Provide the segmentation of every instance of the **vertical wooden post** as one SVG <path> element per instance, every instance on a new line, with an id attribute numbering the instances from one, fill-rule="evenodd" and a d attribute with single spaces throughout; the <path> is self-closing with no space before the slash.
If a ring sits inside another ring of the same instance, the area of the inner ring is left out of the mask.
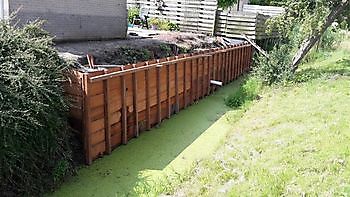
<path id="1" fill-rule="evenodd" d="M 190 104 L 193 104 L 194 98 L 194 93 L 193 95 L 194 91 L 194 87 L 193 76 L 193 61 L 195 60 L 191 59 L 190 62 L 191 62 L 190 67 L 190 73 L 191 71 L 190 78 L 191 81 L 190 86 Z"/>
<path id="2" fill-rule="evenodd" d="M 135 127 L 134 131 L 135 133 L 135 137 L 139 137 L 139 117 L 138 110 L 139 112 L 138 103 L 138 95 L 137 76 L 137 72 L 133 73 L 133 103 L 134 115 Z"/>
<path id="3" fill-rule="evenodd" d="M 196 97 L 196 101 L 198 101 L 200 97 L 200 87 L 199 72 L 199 57 L 197 57 L 196 60 L 197 64 L 196 65 L 197 70 L 196 68 L 196 77 L 197 83 L 196 87 L 197 91 L 196 94 L 197 92 Z"/>
<path id="4" fill-rule="evenodd" d="M 121 118 L 122 122 L 122 142 L 125 146 L 128 142 L 127 123 L 127 117 L 126 100 L 126 89 L 125 76 L 123 75 L 120 77 L 121 81 L 121 90 L 122 108 Z"/>
<path id="5" fill-rule="evenodd" d="M 157 68 L 157 112 L 158 124 L 160 124 L 162 120 L 161 105 L 161 71 L 162 67 L 160 66 L 158 67 Z M 159 59 L 158 62 L 159 64 Z"/>
<path id="6" fill-rule="evenodd" d="M 248 61 L 247 63 L 248 59 L 248 55 L 247 57 L 248 50 L 247 52 L 247 46 L 245 46 L 244 49 L 244 54 L 243 52 L 244 58 L 244 67 L 243 71 L 244 73 L 247 71 L 247 67 L 248 63 L 247 65 Z"/>
<path id="7" fill-rule="evenodd" d="M 242 60 L 242 48 L 239 48 L 238 51 L 238 76 L 239 78 L 241 74 Z"/>
<path id="8" fill-rule="evenodd" d="M 184 64 L 184 70 L 183 68 L 184 72 L 183 85 L 183 94 L 184 104 L 184 108 L 187 108 L 187 84 L 186 86 L 187 80 L 187 61 L 185 61 Z M 185 58 L 188 56 L 186 55 L 183 57 Z"/>
<path id="9" fill-rule="evenodd" d="M 214 53 L 213 58 L 213 67 L 212 65 L 213 71 L 213 75 L 212 73 L 213 78 L 211 79 L 215 80 L 218 80 L 217 75 L 217 64 L 218 66 L 217 61 L 217 54 L 218 53 Z M 216 89 L 216 87 L 213 87 L 212 91 L 215 91 Z M 216 52 L 216 50 L 214 51 Z"/>
<path id="10" fill-rule="evenodd" d="M 202 88 L 201 93 L 202 99 L 206 94 L 206 81 L 205 72 L 206 62 L 206 58 L 204 57 L 201 58 L 202 62 L 201 60 L 202 64 Z"/>
<path id="11" fill-rule="evenodd" d="M 109 117 L 111 113 L 110 114 L 109 99 L 110 95 L 109 90 L 109 80 L 107 79 L 103 81 L 104 99 L 104 119 L 105 135 L 105 139 L 106 153 L 109 154 L 111 153 L 111 137 L 110 126 Z"/>
<path id="12" fill-rule="evenodd" d="M 242 47 L 241 50 L 241 66 L 240 75 L 244 74 L 243 73 L 244 67 L 244 47 Z M 244 45 L 243 43 L 242 45 Z"/>
<path id="13" fill-rule="evenodd" d="M 226 84 L 225 81 L 225 62 L 226 64 L 225 59 L 226 59 L 225 54 L 227 53 L 223 52 L 220 54 L 222 55 L 221 59 L 222 57 L 222 62 L 221 66 L 222 66 L 221 72 L 221 76 L 223 84 L 225 85 Z"/>
<path id="14" fill-rule="evenodd" d="M 179 113 L 179 104 L 180 106 L 179 99 L 179 88 L 178 73 L 178 63 L 175 63 L 175 98 L 176 102 L 175 102 L 176 104 L 175 109 L 175 113 Z M 178 57 L 175 58 L 178 59 Z"/>
<path id="15" fill-rule="evenodd" d="M 87 165 L 91 165 L 92 163 L 91 148 L 92 148 L 90 132 L 90 119 L 91 121 L 90 114 L 90 107 L 89 86 L 89 78 L 88 74 L 84 74 L 83 77 L 83 87 L 84 95 L 83 103 L 84 101 L 83 108 L 83 132 L 84 144 L 85 154 L 85 158 Z"/>
<path id="16" fill-rule="evenodd" d="M 171 116 L 171 94 L 170 90 L 171 92 L 170 87 L 170 66 L 172 65 L 167 65 L 167 118 L 170 118 Z"/>
<path id="17" fill-rule="evenodd" d="M 230 81 L 230 55 L 229 57 L 230 53 L 230 51 L 229 49 L 226 53 L 226 68 L 227 66 L 226 73 L 226 83 L 228 84 Z"/>
<path id="18" fill-rule="evenodd" d="M 210 84 L 211 78 L 211 69 L 213 61 L 212 60 L 213 56 L 210 56 L 210 58 L 209 56 L 207 60 L 208 66 L 207 74 L 208 72 L 207 81 L 208 85 L 207 90 L 207 95 L 210 95 L 211 87 L 211 82 Z M 211 50 L 210 52 L 212 52 Z"/>
<path id="19" fill-rule="evenodd" d="M 231 45 L 229 55 L 229 61 L 230 59 L 229 64 L 229 81 L 231 82 L 233 79 L 233 53 L 232 48 L 233 48 Z"/>
<path id="20" fill-rule="evenodd" d="M 146 69 L 145 71 L 146 87 L 146 130 L 150 130 L 151 129 L 150 110 L 150 84 L 149 79 L 150 81 L 149 74 L 149 69 Z"/>
<path id="21" fill-rule="evenodd" d="M 235 63 L 235 79 L 237 79 L 239 75 L 239 50 L 237 47 L 235 50 L 235 60 L 236 58 Z M 239 44 L 238 47 L 240 46 Z"/>

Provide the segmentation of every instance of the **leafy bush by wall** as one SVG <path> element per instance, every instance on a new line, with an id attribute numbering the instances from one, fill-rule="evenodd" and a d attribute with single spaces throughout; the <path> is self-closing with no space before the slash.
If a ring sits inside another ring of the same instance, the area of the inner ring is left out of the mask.
<path id="1" fill-rule="evenodd" d="M 62 88 L 63 72 L 67 67 L 53 47 L 52 39 L 46 32 L 41 29 L 41 21 L 26 25 L 22 28 L 13 28 L 8 21 L 1 21 L 0 27 L 0 126 L 0 196 L 35 196 L 59 183 L 67 175 L 71 173 L 71 152 L 69 144 L 69 136 L 66 118 L 67 107 Z"/>

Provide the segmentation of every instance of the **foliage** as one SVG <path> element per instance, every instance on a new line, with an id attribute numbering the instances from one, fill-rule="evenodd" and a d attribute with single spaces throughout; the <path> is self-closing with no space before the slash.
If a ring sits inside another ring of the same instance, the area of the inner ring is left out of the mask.
<path id="1" fill-rule="evenodd" d="M 234 118 L 230 123 L 231 131 L 215 154 L 204 160 L 200 161 L 192 171 L 191 179 L 176 186 L 174 196 L 304 196 L 320 196 L 324 195 L 337 196 L 345 196 L 349 193 L 350 167 L 349 163 L 350 159 L 348 137 L 350 110 L 348 87 L 350 72 L 349 50 L 339 51 L 331 53 L 329 57 L 303 66 L 301 72 L 321 72 L 321 77 L 308 81 L 301 86 L 297 85 L 285 87 L 267 87 L 262 95 L 262 99 L 250 107 L 238 120 Z M 235 110 L 227 114 L 230 118 L 242 110 Z"/>
<path id="2" fill-rule="evenodd" d="M 149 50 L 144 48 L 140 49 L 136 49 L 129 47 L 122 47 L 118 49 L 118 55 L 124 57 L 126 57 L 120 61 L 120 64 L 123 64 L 136 63 L 140 61 L 144 61 L 152 59 L 153 54 Z"/>
<path id="3" fill-rule="evenodd" d="M 168 20 L 158 18 L 154 17 L 156 18 L 152 18 L 149 20 L 149 24 L 156 27 L 156 28 L 160 30 L 171 31 L 177 31 L 179 30 L 179 26 L 176 24 Z"/>
<path id="4" fill-rule="evenodd" d="M 237 3 L 237 0 L 218 0 L 218 6 L 222 8 L 226 8 L 232 6 Z"/>
<path id="5" fill-rule="evenodd" d="M 290 54 L 288 45 L 282 45 L 280 46 L 275 46 L 274 50 L 271 51 L 268 58 L 262 55 L 257 56 L 256 60 L 257 64 L 256 65 L 253 69 L 253 75 L 260 80 L 266 85 L 271 85 L 277 83 L 284 83 L 290 80 L 291 79 L 293 75 L 292 70 L 289 63 L 290 63 L 291 59 L 292 58 Z"/>
<path id="6" fill-rule="evenodd" d="M 270 6 L 281 6 L 285 4 L 286 0 L 250 0 L 249 4 L 255 5 Z"/>
<path id="7" fill-rule="evenodd" d="M 231 95 L 226 98 L 225 100 L 225 104 L 230 107 L 234 108 L 238 108 L 250 101 L 252 101 L 258 98 L 259 97 L 258 95 L 260 92 L 262 88 L 262 84 L 261 84 L 260 80 L 259 80 L 255 78 L 250 78 L 235 92 Z"/>
<path id="8" fill-rule="evenodd" d="M 303 1 L 299 0 L 297 1 L 287 0 L 283 2 L 288 5 L 284 14 L 268 21 L 268 32 L 277 32 L 281 35 L 273 50 L 269 53 L 269 58 L 263 57 L 258 57 L 256 63 L 255 73 L 265 84 L 271 84 L 285 82 L 293 78 L 294 69 L 287 67 L 291 65 L 293 57 L 305 40 L 321 30 L 324 24 L 324 20 L 329 13 L 331 9 L 339 3 L 339 0 L 331 1 L 322 0 L 312 1 Z M 322 38 L 319 47 L 329 49 L 336 44 L 339 31 L 336 27 L 331 27 Z"/>
<path id="9" fill-rule="evenodd" d="M 64 79 L 63 72 L 67 69 L 67 65 L 59 57 L 53 46 L 52 38 L 46 32 L 41 29 L 42 22 L 36 22 L 26 25 L 22 28 L 15 28 L 11 26 L 9 21 L 1 21 L 0 26 L 0 124 L 0 196 L 6 196 L 19 195 L 34 196 L 60 183 L 65 176 L 71 173 L 71 152 L 69 144 L 69 135 L 66 118 L 67 106 L 61 85 Z"/>
<path id="10" fill-rule="evenodd" d="M 132 7 L 128 9 L 128 21 L 130 24 L 133 23 L 134 18 L 139 17 L 140 13 L 140 8 L 136 7 Z"/>
<path id="11" fill-rule="evenodd" d="M 339 28 L 337 23 L 334 24 L 334 25 L 327 29 L 327 30 L 325 33 L 322 37 L 318 46 L 321 49 L 326 50 L 330 50 L 334 49 L 340 44 L 343 39 L 345 35 L 345 34 L 343 30 Z"/>

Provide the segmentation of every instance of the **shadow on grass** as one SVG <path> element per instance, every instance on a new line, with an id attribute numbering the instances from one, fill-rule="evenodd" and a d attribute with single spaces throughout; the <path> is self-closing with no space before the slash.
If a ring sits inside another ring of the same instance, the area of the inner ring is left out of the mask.
<path id="1" fill-rule="evenodd" d="M 133 190 L 135 186 L 145 178 L 144 172 L 147 176 L 158 173 L 168 166 L 180 153 L 188 147 L 212 125 L 217 120 L 230 109 L 224 103 L 224 98 L 240 85 L 242 80 L 239 80 L 221 89 L 212 95 L 204 99 L 162 123 L 161 126 L 143 134 L 137 139 L 131 141 L 127 146 L 123 146 L 115 150 L 112 154 L 94 162 L 92 166 L 84 167 L 78 171 L 78 175 L 69 180 L 57 191 L 52 196 L 122 196 L 135 195 Z M 202 151 L 206 151 L 207 147 L 203 147 Z M 212 143 L 209 140 L 208 147 Z"/>
<path id="2" fill-rule="evenodd" d="M 299 83 L 303 83 L 314 79 L 325 78 L 329 78 L 335 76 L 350 76 L 350 59 L 346 58 L 345 58 L 335 62 L 333 65 L 328 65 L 325 67 L 313 68 L 309 68 L 303 69 L 296 73 L 295 80 L 295 82 Z"/>

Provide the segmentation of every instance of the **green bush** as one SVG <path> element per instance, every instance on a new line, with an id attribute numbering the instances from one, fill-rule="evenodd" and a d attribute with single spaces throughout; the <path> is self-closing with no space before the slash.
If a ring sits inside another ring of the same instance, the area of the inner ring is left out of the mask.
<path id="1" fill-rule="evenodd" d="M 283 83 L 289 81 L 293 77 L 293 73 L 290 64 L 292 58 L 289 46 L 283 44 L 280 46 L 276 45 L 274 49 L 270 52 L 268 58 L 262 55 L 257 56 L 255 61 L 255 65 L 253 68 L 253 75 L 267 85 L 270 85 L 279 83 Z"/>
<path id="2" fill-rule="evenodd" d="M 176 24 L 171 22 L 171 21 L 163 19 L 157 18 L 152 18 L 149 20 L 149 24 L 158 27 L 156 28 L 160 30 L 171 31 L 177 31 L 179 30 L 179 26 Z"/>
<path id="3" fill-rule="evenodd" d="M 339 28 L 336 26 L 332 26 L 327 29 L 327 30 L 323 35 L 321 39 L 319 44 L 319 48 L 323 50 L 333 50 L 340 44 L 344 37 L 345 36 L 343 30 Z"/>
<path id="4" fill-rule="evenodd" d="M 140 9 L 137 7 L 133 7 L 129 9 L 128 10 L 128 21 L 130 24 L 133 23 L 134 18 L 138 17 L 140 14 Z"/>
<path id="5" fill-rule="evenodd" d="M 244 83 L 237 91 L 230 95 L 225 99 L 225 104 L 230 107 L 234 108 L 238 108 L 250 101 L 256 100 L 259 96 L 259 94 L 262 88 L 262 84 L 259 79 L 253 78 L 251 78 L 244 82 Z"/>
<path id="6" fill-rule="evenodd" d="M 65 176 L 71 173 L 71 152 L 69 144 L 69 136 L 66 118 L 67 107 L 62 88 L 63 73 L 67 66 L 59 57 L 53 46 L 52 38 L 46 32 L 41 29 L 42 22 L 31 23 L 21 28 L 15 28 L 11 26 L 9 21 L 0 21 L 0 28 L 0 125 L 0 196 L 35 196 L 60 183 Z"/>

